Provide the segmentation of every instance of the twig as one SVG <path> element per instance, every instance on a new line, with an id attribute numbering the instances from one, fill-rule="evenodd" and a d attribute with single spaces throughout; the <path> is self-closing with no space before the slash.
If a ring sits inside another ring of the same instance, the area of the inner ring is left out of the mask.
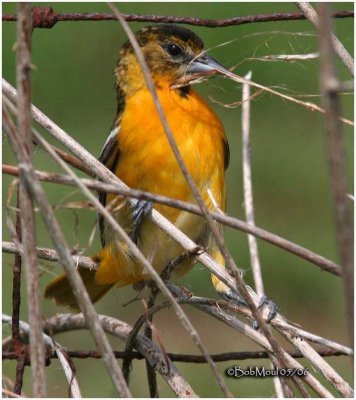
<path id="1" fill-rule="evenodd" d="M 76 377 L 73 373 L 72 369 L 65 355 L 64 349 L 49 336 L 44 333 L 42 333 L 44 343 L 46 344 L 47 348 L 51 350 L 49 358 L 58 358 L 66 377 L 71 390 L 71 392 L 74 398 L 81 398 L 81 394 L 79 386 Z M 19 324 L 21 332 L 27 336 L 29 336 L 31 331 L 30 325 L 23 321 L 20 321 Z M 5 314 L 2 314 L 2 322 L 7 323 L 12 325 L 12 321 L 10 317 Z M 18 357 L 15 352 L 13 356 Z"/>
<path id="2" fill-rule="evenodd" d="M 59 257 L 57 251 L 51 249 L 40 247 L 36 248 L 38 258 L 46 260 L 55 262 L 59 261 Z M 78 255 L 73 255 L 72 257 L 74 261 L 75 265 L 90 269 L 97 269 L 97 264 L 89 257 L 82 256 Z M 22 248 L 18 249 L 15 243 L 8 242 L 4 241 L 6 242 L 2 242 L 2 250 L 6 253 L 18 254 L 22 254 Z"/>
<path id="3" fill-rule="evenodd" d="M 325 114 L 326 110 L 311 102 L 305 102 L 294 97 L 286 95 L 271 88 L 257 83 L 249 80 L 249 84 L 262 90 L 275 95 L 291 102 L 299 105 L 311 111 L 316 111 Z M 247 81 L 240 76 L 232 72 L 223 71 L 223 72 L 219 71 L 222 75 L 230 79 L 239 83 L 243 83 Z M 338 119 L 345 124 L 350 126 L 354 126 L 354 122 L 348 119 L 344 118 L 339 114 Z"/>
<path id="4" fill-rule="evenodd" d="M 340 59 L 346 67 L 352 76 L 354 76 L 354 60 L 346 49 L 336 36 L 335 34 L 330 31 L 330 34 L 329 34 L 332 45 L 336 53 Z M 305 16 L 319 31 L 321 33 L 320 21 L 319 20 L 318 15 L 314 8 L 313 8 L 309 2 L 297 2 L 296 4 L 299 9 L 303 12 Z M 323 40 L 322 36 L 319 37 Z"/>
<path id="5" fill-rule="evenodd" d="M 281 332 L 288 340 L 298 347 L 298 348 L 310 362 L 319 373 L 344 397 L 349 398 L 354 398 L 354 392 L 345 380 L 321 357 L 307 342 L 302 339 L 285 332 Z"/>
<path id="6" fill-rule="evenodd" d="M 240 361 L 243 360 L 248 360 L 265 359 L 269 358 L 269 353 L 266 351 L 243 351 L 239 352 L 231 352 L 215 354 L 211 355 L 215 362 Z M 167 357 L 173 362 L 177 362 L 199 364 L 206 364 L 207 362 L 204 356 L 193 354 L 185 354 L 171 353 L 167 352 Z M 66 350 L 66 354 L 71 358 L 85 359 L 89 358 L 100 359 L 101 355 L 97 351 L 89 350 Z M 140 353 L 134 351 L 127 353 L 124 351 L 114 351 L 114 354 L 117 359 L 129 358 L 132 360 L 142 360 L 146 358 Z M 316 351 L 321 357 L 336 357 L 345 356 L 344 352 L 328 349 L 330 348 L 321 348 Z M 2 358 L 8 360 L 17 360 L 16 352 L 3 350 L 2 354 Z M 297 351 L 286 351 L 292 358 L 305 358 L 301 352 L 296 350 Z M 57 354 L 52 354 L 48 356 L 49 359 L 58 358 Z"/>
<path id="7" fill-rule="evenodd" d="M 190 385 L 181 375 L 172 362 L 164 356 L 158 346 L 142 335 L 138 333 L 135 343 L 135 347 L 150 363 L 168 384 L 178 397 L 197 397 Z M 61 314 L 46 320 L 45 325 L 53 334 L 87 328 L 86 322 L 82 314 Z M 126 341 L 133 327 L 124 322 L 104 315 L 99 315 L 100 322 L 104 330 L 108 333 L 117 337 L 121 340 Z"/>
<path id="8" fill-rule="evenodd" d="M 207 303 L 205 299 L 193 296 L 185 301 L 185 303 L 190 304 L 199 309 L 213 316 L 233 328 L 252 339 L 254 341 L 265 348 L 269 352 L 273 352 L 272 348 L 264 336 L 249 326 L 238 319 L 232 317 L 230 313 L 226 313 L 216 302 Z M 309 373 L 301 379 L 306 383 L 321 397 L 332 397 L 331 393 L 313 376 Z M 283 355 L 287 361 L 287 365 L 291 368 L 303 369 L 303 366 L 289 355 L 284 349 L 282 349 Z M 220 305 L 222 302 L 219 302 Z"/>
<path id="9" fill-rule="evenodd" d="M 242 153 L 243 175 L 244 201 L 246 220 L 250 225 L 255 225 L 253 200 L 251 171 L 250 152 L 250 107 L 250 86 L 248 82 L 251 78 L 252 74 L 250 71 L 245 77 L 247 82 L 243 84 L 242 89 Z M 256 238 L 251 235 L 247 235 L 248 239 L 251 263 L 253 274 L 255 287 L 257 295 L 261 298 L 264 296 L 264 290 L 257 244 Z M 274 377 L 273 380 L 277 398 L 284 398 L 282 383 L 279 377 Z M 273 361 L 272 356 L 270 356 L 271 363 L 273 366 Z M 291 395 L 286 397 L 293 397 L 293 391 Z M 287 389 L 286 393 L 292 391 Z"/>
<path id="10" fill-rule="evenodd" d="M 251 72 L 244 77 L 246 81 L 243 85 L 242 90 L 242 153 L 243 175 L 244 200 L 245 214 L 247 223 L 253 226 L 255 225 L 253 199 L 252 186 L 251 169 L 250 150 L 251 146 L 250 141 L 250 103 L 249 99 L 250 95 L 250 86 L 248 82 L 251 78 Z M 256 292 L 259 297 L 264 296 L 264 291 L 263 282 L 256 238 L 252 235 L 248 235 L 249 248 L 252 268 Z"/>
<path id="11" fill-rule="evenodd" d="M 150 397 L 155 398 L 159 397 L 156 373 L 154 369 L 146 359 L 145 365 L 146 364 L 147 377 L 149 388 Z M 147 315 L 145 328 L 144 330 L 144 334 L 148 339 L 152 340 L 152 336 L 153 332 L 152 328 L 153 320 L 153 314 L 148 316 Z M 154 307 L 158 292 L 157 288 L 154 286 L 150 288 L 150 293 L 147 305 L 147 310 Z M 163 353 L 163 348 L 162 351 Z"/>
<path id="12" fill-rule="evenodd" d="M 348 321 L 348 332 L 351 345 L 353 347 L 354 327 L 354 306 L 353 301 L 354 297 L 353 246 L 353 234 L 352 221 L 349 210 L 349 202 L 347 196 L 348 190 L 347 188 L 346 157 L 343 140 L 343 130 L 338 118 L 341 113 L 341 106 L 338 94 L 333 88 L 338 85 L 338 79 L 333 57 L 332 38 L 331 23 L 327 6 L 320 4 L 319 11 L 319 28 L 321 63 L 320 83 L 324 102 L 327 112 L 325 117 L 326 142 L 331 188 L 334 205 L 334 214 L 336 229 L 337 242 L 343 271 L 345 296 Z"/>
<path id="13" fill-rule="evenodd" d="M 21 274 L 22 260 L 20 254 L 15 254 L 14 260 L 13 277 L 12 306 L 12 341 L 16 352 L 19 356 L 21 349 L 21 341 L 19 325 L 19 321 L 21 298 Z M 14 394 L 21 395 L 25 365 L 24 358 L 19 357 L 16 368 L 16 376 L 14 386 Z M 16 212 L 16 230 L 18 243 L 22 241 L 21 220 L 20 213 Z M 16 198 L 17 208 L 20 209 L 19 188 L 17 185 L 17 194 Z"/>
<path id="14" fill-rule="evenodd" d="M 45 374 L 45 352 L 42 334 L 42 318 L 39 277 L 39 272 L 37 267 L 36 246 L 36 229 L 33 202 L 26 180 L 21 172 L 19 189 L 21 214 L 20 212 L 22 234 L 23 258 L 26 278 L 28 313 L 29 323 L 31 328 L 30 341 L 30 349 L 32 365 L 31 369 L 33 396 L 38 398 L 47 397 L 46 381 Z M 31 33 L 32 29 L 31 14 L 31 7 L 30 3 L 18 3 L 18 10 L 17 35 L 17 80 L 18 94 L 17 98 L 18 116 L 18 129 L 19 139 L 23 144 L 24 157 L 22 161 L 31 167 L 32 151 L 31 126 L 31 85 L 30 81 L 31 55 Z"/>
<path id="15" fill-rule="evenodd" d="M 104 333 L 100 324 L 94 307 L 91 302 L 88 294 L 77 270 L 65 239 L 51 207 L 48 202 L 42 187 L 36 177 L 31 164 L 22 163 L 26 155 L 22 145 L 18 140 L 16 133 L 11 125 L 11 120 L 5 108 L 4 110 L 4 121 L 10 142 L 14 149 L 14 152 L 19 159 L 19 166 L 24 176 L 28 188 L 38 204 L 48 232 L 57 251 L 61 262 L 67 274 L 68 279 L 78 302 L 79 306 L 84 314 L 91 332 L 97 345 L 99 350 L 103 355 L 103 361 L 118 393 L 124 397 L 130 397 L 131 395 L 123 378 L 122 373 L 113 355 L 111 347 L 107 338 Z M 56 154 L 52 148 L 50 149 Z"/>
<path id="16" fill-rule="evenodd" d="M 122 14 L 125 21 L 134 22 L 172 23 L 181 24 L 186 24 L 196 26 L 201 26 L 213 28 L 241 25 L 251 23 L 296 20 L 302 20 L 306 18 L 303 13 L 275 13 L 271 14 L 262 14 L 236 17 L 218 20 L 193 17 L 165 16 L 155 15 Z M 117 19 L 115 15 L 106 13 L 57 13 L 50 7 L 33 7 L 33 13 L 34 27 L 39 28 L 52 28 L 57 22 L 72 21 L 108 21 Z M 332 14 L 336 18 L 347 18 L 355 16 L 351 9 L 350 11 L 339 11 Z M 7 22 L 16 21 L 17 16 L 12 14 L 3 14 L 2 19 Z"/>
<path id="17" fill-rule="evenodd" d="M 338 265 L 327 259 L 315 253 L 296 244 L 258 227 L 253 226 L 243 221 L 233 217 L 214 212 L 210 212 L 212 218 L 218 222 L 236 229 L 246 232 L 270 243 L 302 258 L 337 276 L 342 276 L 342 270 Z M 89 188 L 104 192 L 117 194 L 128 197 L 147 200 L 167 205 L 191 212 L 198 215 L 202 215 L 201 210 L 196 205 L 156 194 L 135 189 L 127 189 L 120 187 L 116 184 L 104 183 L 100 181 L 87 179 L 81 179 L 82 183 Z M 35 172 L 39 180 L 55 183 L 61 183 L 67 185 L 75 185 L 75 182 L 67 175 L 56 174 L 37 170 Z M 7 165 L 2 165 L 3 172 L 9 174 L 19 176 L 19 171 L 18 167 Z"/>

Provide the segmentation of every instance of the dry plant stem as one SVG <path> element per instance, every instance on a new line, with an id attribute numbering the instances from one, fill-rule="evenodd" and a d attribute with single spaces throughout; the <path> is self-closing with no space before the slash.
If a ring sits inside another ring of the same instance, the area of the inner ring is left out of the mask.
<path id="1" fill-rule="evenodd" d="M 330 31 L 330 39 L 335 52 L 346 67 L 350 74 L 354 77 L 354 60 L 346 49 L 336 36 Z M 298 8 L 302 11 L 307 19 L 318 29 L 320 29 L 320 23 L 318 15 L 314 8 L 313 8 L 309 2 L 297 2 L 296 4 Z"/>
<path id="2" fill-rule="evenodd" d="M 51 357 L 55 357 L 58 358 L 61 365 L 65 374 L 67 380 L 70 387 L 71 393 L 74 398 L 82 398 L 78 382 L 67 359 L 64 349 L 49 336 L 43 333 L 42 332 L 44 342 L 47 348 L 51 350 Z M 30 334 L 30 325 L 23 321 L 20 321 L 20 328 L 21 332 L 27 336 L 31 335 Z M 12 325 L 12 321 L 10 317 L 5 314 L 2 314 L 2 322 L 7 323 Z"/>
<path id="3" fill-rule="evenodd" d="M 123 378 L 122 373 L 116 361 L 108 340 L 99 322 L 96 312 L 78 272 L 65 239 L 51 207 L 48 202 L 42 187 L 38 181 L 31 165 L 24 163 L 22 159 L 26 157 L 25 149 L 17 137 L 17 133 L 11 125 L 10 118 L 5 108 L 4 110 L 4 121 L 8 136 L 16 154 L 19 159 L 19 165 L 21 172 L 26 180 L 26 184 L 38 205 L 46 226 L 48 232 L 58 253 L 60 261 L 64 268 L 81 310 L 84 314 L 91 332 L 100 352 L 103 356 L 103 361 L 118 393 L 123 397 L 130 397 L 131 395 Z M 55 155 L 56 153 L 51 149 Z"/>
<path id="4" fill-rule="evenodd" d="M 37 247 L 36 249 L 38 258 L 46 260 L 55 262 L 59 261 L 59 257 L 57 251 L 47 248 Z M 72 255 L 75 265 L 90 269 L 97 269 L 97 264 L 89 257 L 82 256 Z M 18 249 L 15 243 L 7 242 L 2 242 L 2 248 L 5 253 L 20 254 L 23 252 L 22 247 Z"/>
<path id="5" fill-rule="evenodd" d="M 291 333 L 293 335 L 298 336 L 315 343 L 346 355 L 353 355 L 352 349 L 348 347 L 303 330 L 295 326 L 288 324 L 286 321 L 282 320 L 273 320 L 269 323 L 278 329 Z M 214 303 L 230 312 L 236 313 L 237 312 L 248 318 L 252 318 L 252 313 L 243 307 L 239 307 L 222 301 L 218 301 L 211 299 L 200 298 L 208 304 Z M 45 248 L 37 248 L 39 258 L 51 261 L 58 261 L 58 256 L 56 251 Z M 91 258 L 83 256 L 75 256 L 76 264 L 90 269 L 94 269 L 97 267 Z M 3 242 L 2 244 L 4 253 L 21 254 L 21 249 L 18 249 L 14 243 L 8 242 Z"/>
<path id="6" fill-rule="evenodd" d="M 20 173 L 19 201 L 22 236 L 23 256 L 23 260 L 26 278 L 27 298 L 29 324 L 31 328 L 30 339 L 30 350 L 32 366 L 31 370 L 32 382 L 32 391 L 33 397 L 41 398 L 47 396 L 45 372 L 45 351 L 42 334 L 42 318 L 39 277 L 39 273 L 36 252 L 36 226 L 33 202 L 25 177 Z M 23 142 L 24 156 L 21 160 L 31 167 L 32 153 L 31 124 L 31 88 L 30 79 L 31 57 L 31 34 L 32 30 L 31 13 L 31 3 L 19 3 L 17 7 L 18 11 L 17 34 L 17 65 L 16 72 L 18 92 L 17 91 L 18 122 L 18 128 L 19 140 Z"/>
<path id="7" fill-rule="evenodd" d="M 243 85 L 242 90 L 242 152 L 243 174 L 244 201 L 246 220 L 246 222 L 251 225 L 255 226 L 252 188 L 251 167 L 250 150 L 251 146 L 250 139 L 250 86 L 248 82 L 251 78 L 252 73 L 250 71 L 245 77 L 246 81 Z M 248 235 L 249 250 L 256 292 L 260 299 L 264 294 L 263 282 L 256 238 L 252 235 Z M 282 398 L 286 397 L 283 392 L 283 389 L 281 381 L 279 377 L 274 377 L 273 380 L 275 390 L 277 398 Z M 292 390 L 287 389 L 286 393 L 287 397 L 293 396 Z M 272 356 L 270 356 L 271 365 L 275 367 L 278 366 L 278 360 L 274 366 Z M 288 386 L 287 382 L 285 386 Z"/>
<path id="8" fill-rule="evenodd" d="M 336 264 L 331 261 L 296 244 L 260 228 L 251 225 L 241 220 L 215 212 L 210 212 L 212 218 L 218 222 L 227 226 L 246 232 L 270 243 L 302 258 L 337 276 L 342 276 L 342 269 Z M 93 190 L 122 195 L 128 197 L 147 200 L 167 205 L 191 212 L 195 214 L 202 215 L 201 210 L 196 205 L 152 193 L 134 189 L 128 189 L 122 188 L 117 185 L 112 184 L 90 179 L 81 179 L 82 183 Z M 39 180 L 49 182 L 75 186 L 75 182 L 67 175 L 51 173 L 36 170 L 35 172 Z M 17 167 L 3 164 L 2 169 L 3 173 L 18 176 L 20 171 Z"/>
<path id="9" fill-rule="evenodd" d="M 299 105 L 311 111 L 316 111 L 324 114 L 327 112 L 322 108 L 315 104 L 310 102 L 306 102 L 299 100 L 294 97 L 286 95 L 275 90 L 252 81 L 249 81 L 250 85 L 280 97 L 284 99 Z M 224 75 L 229 78 L 239 83 L 244 83 L 245 79 L 231 72 L 229 73 L 225 72 Z M 354 122 L 348 119 L 338 116 L 338 119 L 345 124 L 350 126 L 354 126 Z"/>
<path id="10" fill-rule="evenodd" d="M 148 271 L 160 290 L 171 302 L 179 319 L 184 327 L 190 335 L 197 346 L 206 357 L 211 367 L 216 370 L 215 364 L 212 361 L 206 348 L 203 344 L 198 333 L 184 312 L 180 305 L 179 305 L 158 274 L 136 246 L 131 239 L 110 213 L 71 170 L 63 160 L 54 152 L 49 144 L 37 133 L 35 137 L 37 141 L 49 154 L 53 159 L 76 183 L 78 187 L 91 202 L 97 210 L 106 220 L 111 226 L 120 239 L 127 243 L 129 249 L 132 254 L 138 261 L 144 269 Z M 222 388 L 226 389 L 223 381 L 221 380 Z M 227 391 L 223 393 L 227 396 L 230 393 Z"/>
<path id="11" fill-rule="evenodd" d="M 20 357 L 21 347 L 21 341 L 19 325 L 19 319 L 21 299 L 21 275 L 22 259 L 20 254 L 16 254 L 14 258 L 13 277 L 12 306 L 12 341 L 17 357 L 16 376 L 13 390 L 16 395 L 21 395 L 23 383 L 23 377 L 25 366 L 25 357 Z M 16 212 L 16 230 L 18 242 L 21 242 L 22 238 L 20 213 Z M 17 193 L 16 200 L 17 208 L 20 209 L 19 198 L 19 187 L 17 184 Z"/>
<path id="12" fill-rule="evenodd" d="M 150 396 L 152 398 L 159 398 L 156 373 L 154 369 L 146 359 L 145 365 L 146 364 L 147 377 L 148 381 Z M 152 340 L 152 328 L 151 328 L 153 321 L 153 315 L 148 316 L 144 331 L 144 335 L 149 339 Z M 147 305 L 147 309 L 154 307 L 158 292 L 155 287 L 151 288 L 149 299 Z"/>
<path id="13" fill-rule="evenodd" d="M 36 107 L 32 105 L 33 118 L 55 138 L 59 141 L 81 160 L 85 162 L 92 171 L 95 176 L 109 183 L 114 184 L 120 190 L 129 190 L 129 188 L 91 154 L 46 116 Z M 165 218 L 155 210 L 153 209 L 151 215 L 152 221 L 164 232 L 169 236 L 174 239 L 186 250 L 195 250 L 196 244 L 179 230 Z M 206 253 L 201 253 L 197 258 L 206 268 L 224 282 L 230 289 L 235 290 L 235 285 L 231 276 L 223 269 Z M 225 216 L 226 220 L 230 221 L 232 226 L 238 229 L 245 227 L 245 231 L 252 234 L 259 232 L 259 237 L 272 242 L 271 236 L 265 231 L 258 228 L 254 230 L 250 230 L 248 224 L 239 222 L 237 223 L 233 218 Z M 319 262 L 337 275 L 339 275 L 338 271 L 339 267 L 335 264 L 324 258 L 311 252 L 305 255 L 312 262 Z M 3 78 L 3 92 L 13 103 L 16 93 L 15 89 L 7 82 Z M 283 241 L 290 244 L 290 251 L 296 254 L 303 254 L 303 248 L 274 235 L 273 243 Z M 324 259 L 326 262 L 319 260 Z"/>
<path id="14" fill-rule="evenodd" d="M 241 272 L 236 265 L 230 253 L 225 245 L 217 224 L 213 221 L 205 204 L 184 162 L 169 126 L 156 92 L 154 84 L 149 72 L 145 59 L 134 35 L 127 23 L 113 4 L 108 3 L 111 9 L 117 17 L 121 24 L 134 50 L 146 82 L 147 87 L 150 92 L 167 138 L 175 157 L 184 176 L 200 208 L 203 213 L 208 225 L 225 260 L 227 268 L 234 279 L 238 291 L 242 297 L 247 303 L 268 341 L 272 346 L 276 357 L 280 363 L 281 367 L 287 367 L 287 363 L 282 350 L 277 342 L 267 328 L 265 322 L 256 306 L 259 302 L 254 302 L 241 277 Z M 217 372 L 215 365 L 211 359 L 211 366 L 217 381 L 225 394 L 229 393 L 225 383 Z M 237 290 L 233 287 L 233 291 Z"/>
<path id="15" fill-rule="evenodd" d="M 195 307 L 211 315 L 250 338 L 271 353 L 274 351 L 265 337 L 245 323 L 236 318 L 232 317 L 231 313 L 227 313 L 216 303 L 218 302 L 208 304 L 204 301 L 202 302 L 200 298 L 194 296 L 184 301 L 184 303 L 193 305 Z M 323 397 L 332 398 L 332 394 L 313 376 L 310 373 L 302 378 L 295 378 L 294 381 L 298 387 L 302 387 L 299 380 L 302 380 L 312 388 L 319 396 Z M 288 368 L 294 368 L 303 369 L 303 366 L 289 355 L 286 351 L 282 349 L 283 355 L 287 362 Z"/>
<path id="16" fill-rule="evenodd" d="M 251 78 L 251 73 L 249 73 L 244 77 L 245 81 L 242 87 L 242 152 L 243 174 L 244 203 L 246 222 L 255 227 L 255 224 L 253 198 L 251 168 L 251 160 L 250 153 L 251 149 L 250 134 L 250 87 L 249 82 Z M 253 235 L 248 235 L 248 239 L 251 263 L 253 274 L 256 292 L 259 297 L 264 296 L 264 291 L 262 275 L 257 243 L 256 239 Z"/>
<path id="17" fill-rule="evenodd" d="M 135 343 L 135 347 L 150 363 L 168 384 L 178 397 L 197 397 L 187 381 L 182 377 L 177 369 L 165 355 L 164 356 L 158 346 L 141 334 L 138 334 Z M 47 320 L 45 324 L 46 328 L 54 334 L 64 332 L 81 329 L 87 329 L 87 324 L 82 314 L 60 314 Z M 101 325 L 106 332 L 119 338 L 120 340 L 127 341 L 129 335 L 133 327 L 124 322 L 107 316 L 100 315 L 99 318 Z"/>
<path id="18" fill-rule="evenodd" d="M 325 378 L 343 397 L 350 398 L 354 398 L 354 392 L 347 382 L 316 352 L 307 342 L 300 338 L 292 335 L 288 333 L 280 331 L 284 336 L 296 346 L 311 363 L 318 372 L 325 377 Z"/>
<path id="19" fill-rule="evenodd" d="M 345 295 L 348 320 L 348 329 L 350 344 L 353 348 L 354 306 L 354 289 L 353 285 L 354 281 L 353 260 L 353 230 L 347 195 L 348 191 L 347 187 L 346 158 L 343 139 L 343 130 L 338 118 L 341 113 L 341 105 L 338 93 L 334 90 L 338 83 L 338 78 L 333 56 L 331 23 L 328 6 L 322 3 L 319 6 L 319 21 L 318 25 L 319 29 L 321 61 L 321 86 L 325 107 L 327 111 L 325 118 L 327 157 L 328 158 L 331 187 L 334 205 L 334 215 L 336 226 L 336 234 L 339 253 L 343 270 Z"/>

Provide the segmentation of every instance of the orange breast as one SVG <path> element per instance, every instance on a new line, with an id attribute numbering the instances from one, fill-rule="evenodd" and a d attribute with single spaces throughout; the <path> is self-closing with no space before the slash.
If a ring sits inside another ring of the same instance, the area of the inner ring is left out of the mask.
<path id="1" fill-rule="evenodd" d="M 120 157 L 116 172 L 117 176 L 125 182 L 128 186 L 186 201 L 192 201 L 192 195 L 172 151 L 150 94 L 147 90 L 141 90 L 127 100 L 125 110 L 122 116 L 119 137 Z M 200 96 L 192 91 L 185 97 L 180 96 L 177 91 L 172 91 L 167 86 L 158 90 L 158 95 L 170 128 L 186 165 L 195 182 L 204 198 L 208 199 L 205 191 L 210 188 L 217 202 L 221 208 L 225 208 L 224 166 L 224 146 L 225 136 L 222 124 L 219 119 Z M 173 222 L 178 218 L 179 210 L 157 205 L 157 209 Z"/>

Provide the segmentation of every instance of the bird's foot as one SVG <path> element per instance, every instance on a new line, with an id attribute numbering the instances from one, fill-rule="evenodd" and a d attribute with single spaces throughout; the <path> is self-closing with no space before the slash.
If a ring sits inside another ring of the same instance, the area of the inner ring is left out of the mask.
<path id="1" fill-rule="evenodd" d="M 269 308 L 269 312 L 266 320 L 266 324 L 273 320 L 276 316 L 278 312 L 278 307 L 275 303 L 270 300 L 265 296 L 262 296 L 260 300 L 259 304 L 257 308 L 260 309 L 264 306 L 266 306 Z M 237 294 L 229 290 L 230 291 L 219 293 L 226 301 L 230 301 L 234 303 L 239 306 L 248 307 L 248 306 L 245 300 Z M 259 329 L 259 326 L 258 321 L 255 320 L 252 325 L 255 330 Z"/>
<path id="2" fill-rule="evenodd" d="M 266 306 L 269 308 L 269 312 L 266 320 L 266 324 L 273 320 L 276 316 L 278 312 L 278 306 L 272 301 L 265 296 L 262 296 L 260 300 L 259 304 L 257 308 L 260 309 L 264 307 L 262 306 Z M 256 331 L 259 327 L 258 321 L 255 320 L 253 323 L 253 327 Z"/>
<path id="3" fill-rule="evenodd" d="M 151 212 L 153 207 L 153 203 L 151 201 L 141 200 L 137 200 L 133 203 L 132 208 L 133 230 L 131 236 L 134 242 L 137 242 L 137 240 L 139 228 L 143 218 Z"/>

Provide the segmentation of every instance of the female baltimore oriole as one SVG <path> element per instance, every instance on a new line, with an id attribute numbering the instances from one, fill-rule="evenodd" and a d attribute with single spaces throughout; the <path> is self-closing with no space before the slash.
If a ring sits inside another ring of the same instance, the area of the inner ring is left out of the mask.
<path id="1" fill-rule="evenodd" d="M 188 84 L 200 80 L 225 68 L 205 53 L 203 41 L 190 30 L 174 24 L 145 27 L 135 34 L 148 66 L 167 120 L 184 161 L 208 208 L 214 211 L 214 200 L 223 211 L 226 207 L 225 172 L 229 162 L 229 147 L 221 121 L 208 105 Z M 107 138 L 98 159 L 130 187 L 193 203 L 196 202 L 172 151 L 132 46 L 128 41 L 122 48 L 115 72 L 118 107 L 112 130 Z M 153 204 L 139 200 L 133 208 L 124 198 L 111 194 L 99 194 L 100 201 L 109 208 L 117 220 L 132 237 L 141 251 L 159 273 L 182 252 L 183 248 L 164 233 L 146 217 Z M 120 240 L 103 219 L 99 218 L 102 250 L 92 258 L 99 264 L 97 271 L 78 268 L 93 303 L 114 286 L 123 287 L 149 278 L 148 272 L 143 270 L 130 253 L 126 244 Z M 207 249 L 208 253 L 224 267 L 224 260 L 203 217 L 160 204 L 152 206 L 161 213 L 194 241 Z M 54 299 L 59 304 L 78 309 L 77 303 L 64 273 L 50 282 L 46 287 L 45 296 Z M 193 263 L 193 259 L 186 259 L 173 270 L 179 275 L 189 271 Z M 213 275 L 213 285 L 219 293 L 226 293 L 227 287 Z"/>

